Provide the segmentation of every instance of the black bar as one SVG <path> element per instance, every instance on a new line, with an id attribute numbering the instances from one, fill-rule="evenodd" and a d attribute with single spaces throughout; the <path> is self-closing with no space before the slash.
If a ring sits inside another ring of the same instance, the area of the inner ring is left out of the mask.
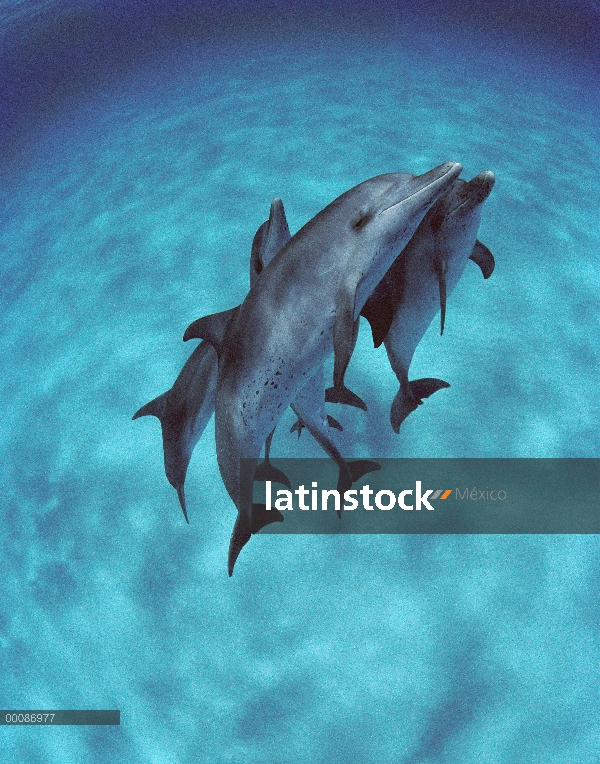
<path id="1" fill-rule="evenodd" d="M 48 710 L 44 711 L 36 710 L 2 710 L 0 714 L 0 725 L 9 726 L 27 725 L 32 726 L 58 726 L 85 725 L 120 725 L 120 710 Z"/>

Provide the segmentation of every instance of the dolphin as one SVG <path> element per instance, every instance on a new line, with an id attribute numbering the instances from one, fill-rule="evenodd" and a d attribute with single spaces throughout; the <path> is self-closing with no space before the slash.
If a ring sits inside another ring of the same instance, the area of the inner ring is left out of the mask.
<path id="1" fill-rule="evenodd" d="M 420 176 L 397 172 L 378 176 L 351 188 L 327 206 L 297 232 L 265 268 L 232 318 L 229 311 L 196 320 L 185 331 L 184 340 L 196 337 L 210 341 L 217 351 L 219 367 L 215 419 L 217 457 L 223 482 L 238 511 L 229 547 L 228 571 L 231 576 L 237 557 L 249 538 L 268 523 L 284 519 L 277 510 L 266 511 L 264 504 L 252 504 L 253 475 L 264 441 L 277 424 L 283 412 L 333 350 L 334 354 L 334 390 L 340 401 L 353 397 L 344 384 L 344 374 L 352 353 L 356 322 L 366 301 L 413 234 L 430 207 L 448 189 L 463 167 L 450 161 Z"/>
<path id="2" fill-rule="evenodd" d="M 133 415 L 132 419 L 152 415 L 159 419 L 162 431 L 165 473 L 169 482 L 177 492 L 185 520 L 189 523 L 184 488 L 187 471 L 194 449 L 214 411 L 218 368 L 216 352 L 210 343 L 202 341 L 189 357 L 172 387 L 167 391 L 143 406 Z M 257 230 L 252 245 L 250 263 L 250 282 L 252 286 L 264 267 L 290 238 L 290 234 L 282 201 L 277 198 L 272 201 L 269 218 Z M 325 416 L 329 425 L 341 429 L 341 425 L 322 411 L 323 406 L 318 407 L 319 389 L 324 402 L 324 388 L 323 373 L 321 368 L 321 383 L 315 378 L 316 388 L 312 390 L 314 411 L 307 408 L 309 403 L 306 394 L 298 403 L 298 409 L 311 424 L 310 431 L 328 454 L 340 464 L 341 456 L 325 431 L 322 423 Z M 256 479 L 278 482 L 291 487 L 288 478 L 270 463 L 269 455 L 274 430 L 268 437 L 265 444 L 265 461 L 257 470 Z M 306 426 L 299 418 L 299 428 Z M 354 475 L 358 467 L 353 467 Z"/>
<path id="3" fill-rule="evenodd" d="M 392 404 L 390 417 L 393 430 L 398 433 L 403 420 L 436 390 L 449 387 L 447 382 L 433 378 L 408 381 L 408 370 L 416 348 L 439 309 L 441 313 L 441 334 L 444 329 L 447 297 L 459 281 L 469 259 L 477 263 L 486 279 L 491 276 L 495 265 L 493 255 L 477 238 L 483 204 L 490 194 L 494 184 L 494 174 L 488 171 L 480 174 L 468 182 L 458 178 L 429 211 L 423 219 L 414 235 L 365 304 L 362 313 L 370 322 L 376 348 L 383 340 L 392 367 L 400 384 L 400 388 Z"/>
<path id="4" fill-rule="evenodd" d="M 161 423 L 163 444 L 165 473 L 170 484 L 176 489 L 186 522 L 189 523 L 184 492 L 184 485 L 188 467 L 194 449 L 214 411 L 218 369 L 216 353 L 210 343 L 203 341 L 191 354 L 172 387 L 166 392 L 146 404 L 133 415 L 133 419 L 148 415 L 155 415 Z"/>
<path id="5" fill-rule="evenodd" d="M 185 479 L 193 451 L 214 411 L 215 405 L 218 368 L 216 352 L 210 343 L 202 341 L 189 357 L 172 387 L 167 391 L 143 406 L 133 415 L 132 419 L 152 415 L 159 419 L 162 431 L 165 473 L 169 482 L 177 492 L 185 519 L 189 524 L 184 489 Z M 258 229 L 253 240 L 250 261 L 250 276 L 251 284 L 263 267 L 290 237 L 282 201 L 276 198 L 271 205 L 270 217 Z M 272 434 L 266 445 L 267 457 L 264 469 L 265 479 L 290 485 L 286 476 L 269 463 L 268 456 Z"/>
<path id="6" fill-rule="evenodd" d="M 303 387 L 290 405 L 298 419 L 291 432 L 297 429 L 299 436 L 302 429 L 306 428 L 328 456 L 336 462 L 340 471 L 339 488 L 343 491 L 349 489 L 353 483 L 368 472 L 380 469 L 380 465 L 376 462 L 369 460 L 346 461 L 329 435 L 329 428 L 342 429 L 342 425 L 325 411 L 325 382 L 323 366 L 321 364 Z M 271 204 L 269 220 L 262 224 L 256 233 L 252 248 L 250 274 L 250 283 L 252 287 L 263 270 L 273 257 L 291 238 L 282 202 L 276 197 Z M 291 488 L 288 478 L 270 463 L 270 450 L 275 427 L 265 441 L 265 461 L 256 467 L 254 480 L 279 482 Z"/>

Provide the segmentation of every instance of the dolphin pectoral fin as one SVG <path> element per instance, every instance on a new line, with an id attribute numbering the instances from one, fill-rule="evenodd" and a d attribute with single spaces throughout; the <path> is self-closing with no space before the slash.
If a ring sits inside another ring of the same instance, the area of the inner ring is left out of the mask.
<path id="1" fill-rule="evenodd" d="M 229 322 L 235 315 L 238 310 L 239 306 L 228 310 L 203 317 L 198 319 L 188 326 L 184 334 L 183 338 L 184 342 L 195 338 L 207 340 L 215 349 L 219 354 L 222 340 Z"/>
<path id="2" fill-rule="evenodd" d="M 440 302 L 441 317 L 440 330 L 440 335 L 443 335 L 445 324 L 446 311 L 447 289 L 446 277 L 447 271 L 447 260 L 442 256 L 436 256 L 434 262 L 434 269 L 438 279 Z"/>
<path id="3" fill-rule="evenodd" d="M 440 277 L 439 283 L 440 299 L 441 318 L 440 331 L 440 335 L 443 335 L 444 328 L 445 324 L 446 308 L 446 279 L 445 274 Z"/>
<path id="4" fill-rule="evenodd" d="M 393 321 L 395 304 L 394 296 L 386 280 L 382 280 L 365 304 L 360 315 L 367 319 L 371 327 L 374 346 L 376 348 L 380 346 L 383 342 L 388 333 Z"/>
<path id="5" fill-rule="evenodd" d="M 439 379 L 433 378 L 423 378 L 399 385 L 401 386 L 392 404 L 390 417 L 393 430 L 398 435 L 400 427 L 409 414 L 415 410 L 423 403 L 423 399 L 429 397 L 438 390 L 450 387 L 449 383 Z"/>
<path id="6" fill-rule="evenodd" d="M 275 430 L 275 427 L 268 436 L 265 442 L 265 458 L 264 462 L 257 466 L 254 473 L 254 481 L 267 481 L 276 482 L 286 486 L 291 490 L 291 483 L 285 474 L 270 463 L 270 453 L 271 445 Z"/>
<path id="7" fill-rule="evenodd" d="M 242 549 L 251 537 L 251 533 L 246 529 L 240 521 L 240 515 L 238 514 L 231 536 L 228 553 L 228 574 L 230 578 L 232 575 L 236 561 Z"/>
<path id="8" fill-rule="evenodd" d="M 178 496 L 183 512 L 186 523 L 190 524 L 189 523 L 187 512 L 185 497 L 184 488 L 183 484 L 176 488 Z"/>
<path id="9" fill-rule="evenodd" d="M 367 411 L 367 405 L 361 398 L 343 385 L 341 388 L 334 387 L 326 389 L 325 394 L 325 401 L 332 403 L 340 403 L 352 406 Z"/>
<path id="10" fill-rule="evenodd" d="M 267 510 L 264 504 L 256 503 L 252 505 L 252 514 L 251 531 L 253 534 L 258 532 L 267 525 L 276 522 L 284 522 L 284 517 L 278 509 L 274 508 Z"/>
<path id="11" fill-rule="evenodd" d="M 329 415 L 327 415 L 327 420 L 329 427 L 337 429 L 341 431 L 343 431 L 343 426 L 333 417 Z"/>
<path id="12" fill-rule="evenodd" d="M 279 483 L 286 486 L 287 488 L 291 490 L 291 483 L 285 474 L 270 463 L 271 462 L 266 460 L 257 466 L 254 475 L 254 480 L 259 481 L 269 481 Z"/>
<path id="13" fill-rule="evenodd" d="M 132 420 L 134 420 L 140 417 L 151 415 L 155 416 L 160 420 L 164 416 L 166 405 L 167 393 L 164 393 L 143 406 L 133 415 Z"/>
<path id="14" fill-rule="evenodd" d="M 481 269 L 484 279 L 488 279 L 493 273 L 495 266 L 495 260 L 490 250 L 477 239 L 469 259 L 476 263 Z"/>
<path id="15" fill-rule="evenodd" d="M 304 428 L 304 426 L 300 419 L 298 418 L 294 424 L 290 429 L 290 433 L 297 431 L 298 433 L 298 438 L 300 438 L 301 433 Z"/>
<path id="16" fill-rule="evenodd" d="M 367 407 L 360 397 L 348 389 L 344 383 L 345 374 L 356 344 L 359 326 L 359 319 L 354 320 L 355 291 L 351 290 L 344 290 L 338 297 L 336 308 L 336 316 L 333 329 L 334 361 L 333 386 L 325 391 L 325 398 L 326 402 L 343 403 L 360 408 L 366 411 Z"/>
<path id="17" fill-rule="evenodd" d="M 355 289 L 345 289 L 339 293 L 336 302 L 336 314 L 333 329 L 334 367 L 334 387 L 339 389 L 343 387 L 345 374 L 356 344 L 358 333 L 359 321 L 354 319 L 355 297 Z"/>

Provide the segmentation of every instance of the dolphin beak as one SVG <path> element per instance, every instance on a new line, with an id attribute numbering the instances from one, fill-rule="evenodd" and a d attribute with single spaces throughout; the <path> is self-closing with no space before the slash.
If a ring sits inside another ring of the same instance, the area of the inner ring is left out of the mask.
<path id="1" fill-rule="evenodd" d="M 490 194 L 495 182 L 495 175 L 490 171 L 486 171 L 479 174 L 466 184 L 466 188 L 469 198 L 476 198 L 478 204 L 484 202 Z"/>
<path id="2" fill-rule="evenodd" d="M 495 182 L 495 175 L 490 171 L 486 171 L 481 173 L 462 185 L 458 192 L 458 204 L 451 212 L 452 215 L 460 211 L 462 215 L 467 214 L 483 203 L 487 199 L 490 194 Z"/>
<path id="3" fill-rule="evenodd" d="M 448 177 L 448 181 L 455 179 L 459 175 L 462 170 L 462 164 L 455 162 L 447 162 L 419 176 L 415 176 L 415 181 L 422 182 L 423 188 L 438 180 Z"/>
<path id="4" fill-rule="evenodd" d="M 412 197 L 419 196 L 414 202 L 427 208 L 443 193 L 449 188 L 451 184 L 458 176 L 462 170 L 462 164 L 455 162 L 447 162 L 421 175 L 413 177 L 408 184 L 404 182 L 395 188 L 393 187 L 388 193 L 391 202 L 377 214 L 385 212 L 395 206 L 405 202 Z"/>

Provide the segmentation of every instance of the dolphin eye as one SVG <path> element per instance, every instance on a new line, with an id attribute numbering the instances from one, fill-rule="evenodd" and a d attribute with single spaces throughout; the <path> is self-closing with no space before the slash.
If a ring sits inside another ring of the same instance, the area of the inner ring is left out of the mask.
<path id="1" fill-rule="evenodd" d="M 354 219 L 351 224 L 351 227 L 355 230 L 359 230 L 365 227 L 371 218 L 372 214 L 366 211 L 361 211 Z"/>

